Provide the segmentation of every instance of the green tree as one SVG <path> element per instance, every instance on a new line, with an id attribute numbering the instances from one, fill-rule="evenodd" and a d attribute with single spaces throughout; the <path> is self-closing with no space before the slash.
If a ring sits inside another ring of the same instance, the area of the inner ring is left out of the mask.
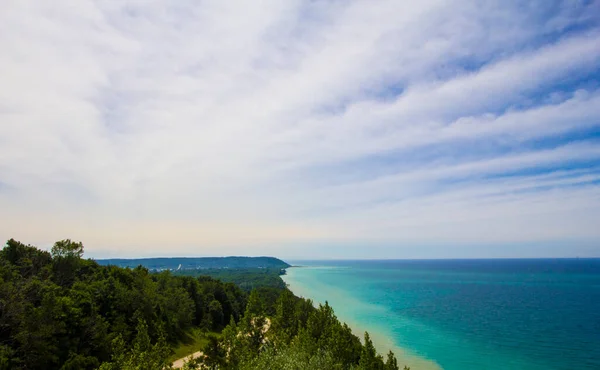
<path id="1" fill-rule="evenodd" d="M 68 286 L 74 282 L 76 272 L 79 267 L 83 253 L 83 246 L 81 242 L 73 242 L 67 239 L 55 243 L 51 251 L 53 262 L 53 267 L 54 279 L 56 283 L 62 286 Z"/>
<path id="2" fill-rule="evenodd" d="M 230 323 L 222 332 L 222 343 L 224 348 L 227 348 L 228 356 L 227 354 L 226 360 L 229 368 L 235 369 L 238 367 L 244 356 L 240 332 L 240 329 L 232 316 Z"/>
<path id="3" fill-rule="evenodd" d="M 218 369 L 224 366 L 226 362 L 226 356 L 227 354 L 225 349 L 219 341 L 213 334 L 208 337 L 208 342 L 204 348 L 204 356 L 205 354 L 204 364 L 210 369 Z"/>
<path id="4" fill-rule="evenodd" d="M 244 315 L 244 320 L 246 325 L 250 325 L 252 320 L 257 317 L 264 316 L 265 309 L 263 299 L 262 301 L 260 295 L 257 290 L 253 290 L 249 296 L 248 301 Z"/>
<path id="5" fill-rule="evenodd" d="M 365 370 L 383 370 L 384 368 L 383 360 L 381 356 L 377 354 L 377 352 L 370 338 L 369 334 L 365 331 L 364 340 L 364 344 L 359 363 L 359 368 Z"/>
<path id="6" fill-rule="evenodd" d="M 387 355 L 387 359 L 385 363 L 384 369 L 387 370 L 399 370 L 398 363 L 397 365 L 397 360 L 393 352 L 390 350 Z M 409 370 L 411 369 L 407 369 L 405 366 L 405 370 Z"/>
<path id="7" fill-rule="evenodd" d="M 80 242 L 72 242 L 69 238 L 64 240 L 58 241 L 52 246 L 51 253 L 53 258 L 75 258 L 79 259 L 83 256 L 84 250 L 83 244 Z"/>
<path id="8" fill-rule="evenodd" d="M 162 336 L 159 339 L 156 344 L 152 345 L 148 333 L 148 327 L 144 321 L 140 319 L 137 328 L 137 334 L 133 343 L 133 348 L 128 349 L 122 337 L 118 336 L 113 342 L 114 350 L 113 361 L 104 363 L 99 369 L 102 370 L 161 370 L 172 367 L 167 360 L 171 350 Z"/>
<path id="9" fill-rule="evenodd" d="M 224 316 L 221 303 L 218 300 L 214 299 L 210 302 L 209 307 L 209 313 L 211 320 L 211 326 L 212 328 L 216 328 L 223 327 Z"/>
<path id="10" fill-rule="evenodd" d="M 287 289 L 285 289 L 278 298 L 276 305 L 276 313 L 272 320 L 272 328 L 276 341 L 285 344 L 289 344 L 292 338 L 296 336 L 298 329 L 298 324 L 294 317 L 295 309 L 295 296 Z"/>

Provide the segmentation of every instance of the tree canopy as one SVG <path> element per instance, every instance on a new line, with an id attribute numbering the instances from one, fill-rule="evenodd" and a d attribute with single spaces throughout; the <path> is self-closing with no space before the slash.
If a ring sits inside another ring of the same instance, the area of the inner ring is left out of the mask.
<path id="1" fill-rule="evenodd" d="M 252 289 L 249 294 L 233 283 L 225 283 L 206 276 L 175 276 L 168 271 L 151 273 L 146 267 L 126 268 L 100 265 L 95 261 L 83 258 L 83 243 L 64 240 L 55 243 L 50 253 L 11 239 L 0 252 L 0 369 L 42 369 L 161 370 L 171 367 L 168 360 L 173 343 L 177 342 L 192 328 L 202 328 L 208 331 L 221 331 L 220 337 L 209 336 L 201 357 L 184 365 L 188 369 L 202 368 L 239 370 L 252 369 L 377 369 L 398 370 L 397 360 L 390 351 L 385 361 L 376 351 L 367 333 L 363 344 L 347 325 L 340 322 L 327 302 L 314 308 L 313 302 L 295 296 L 284 287 L 263 286 Z"/>
<path id="2" fill-rule="evenodd" d="M 153 346 L 160 342 L 172 343 L 181 338 L 185 331 L 193 327 L 202 327 L 208 330 L 220 330 L 232 320 L 239 320 L 244 312 L 247 294 L 235 285 L 208 278 L 174 276 L 169 272 L 152 274 L 143 266 L 130 269 L 113 266 L 101 266 L 94 261 L 82 258 L 84 249 L 82 243 L 65 240 L 55 243 L 50 253 L 10 239 L 0 253 L 0 369 L 97 369 L 102 363 L 114 361 L 114 357 L 118 352 L 123 356 L 135 349 L 136 338 L 140 336 L 140 328 L 144 328 L 146 341 Z"/>

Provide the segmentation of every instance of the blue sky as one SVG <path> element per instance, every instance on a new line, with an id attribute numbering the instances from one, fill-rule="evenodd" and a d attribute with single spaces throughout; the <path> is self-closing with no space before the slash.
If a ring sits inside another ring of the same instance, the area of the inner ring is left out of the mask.
<path id="1" fill-rule="evenodd" d="M 178 1 L 8 1 L 0 5 L 0 236 L 46 247 L 66 237 L 84 242 L 88 256 L 249 255 L 269 254 L 286 258 L 419 258 L 600 256 L 600 1 L 318 1 Z"/>

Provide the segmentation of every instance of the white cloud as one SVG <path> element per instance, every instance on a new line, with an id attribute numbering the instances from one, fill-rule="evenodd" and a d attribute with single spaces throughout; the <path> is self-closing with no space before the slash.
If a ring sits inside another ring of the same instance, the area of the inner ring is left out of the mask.
<path id="1" fill-rule="evenodd" d="M 526 7 L 502 1 L 458 1 L 305 2 L 297 1 L 226 2 L 104 1 L 10 1 L 0 3 L 0 236 L 44 245 L 63 237 L 82 239 L 91 253 L 152 254 L 188 254 L 257 253 L 277 245 L 379 240 L 400 245 L 408 243 L 570 241 L 597 242 L 600 238 L 594 221 L 600 220 L 599 174 L 600 158 L 596 136 L 600 125 L 600 47 L 599 2 L 533 2 Z M 277 254 L 299 256 L 298 249 L 282 247 Z"/>

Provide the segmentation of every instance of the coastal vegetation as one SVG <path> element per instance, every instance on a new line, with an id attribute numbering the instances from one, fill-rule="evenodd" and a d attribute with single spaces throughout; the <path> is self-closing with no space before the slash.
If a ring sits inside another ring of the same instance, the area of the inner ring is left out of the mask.
<path id="1" fill-rule="evenodd" d="M 125 259 L 98 259 L 97 262 L 101 265 L 112 265 L 120 267 L 132 267 L 142 266 L 147 268 L 152 271 L 173 270 L 185 270 L 224 269 L 244 269 L 269 268 L 284 269 L 291 266 L 278 258 L 270 257 L 248 257 L 232 256 L 230 257 L 176 257 Z"/>
<path id="2" fill-rule="evenodd" d="M 140 266 L 146 267 L 152 272 L 171 271 L 174 276 L 191 276 L 195 277 L 208 276 L 224 282 L 234 283 L 247 292 L 257 288 L 269 287 L 282 289 L 286 287 L 280 276 L 290 265 L 279 259 L 272 257 L 210 257 L 188 258 L 175 257 L 177 258 L 153 258 L 131 259 L 105 259 L 97 260 L 98 264 L 132 268 Z"/>
<path id="3" fill-rule="evenodd" d="M 233 269 L 211 268 L 212 269 L 192 270 L 183 270 L 172 272 L 176 276 L 195 276 L 193 277 L 207 276 L 225 282 L 233 283 L 248 293 L 254 289 L 267 288 L 286 289 L 286 285 L 280 277 L 283 271 L 279 268 L 243 268 Z"/>
<path id="4" fill-rule="evenodd" d="M 99 264 L 93 260 L 83 258 L 83 244 L 67 240 L 56 242 L 50 253 L 11 239 L 0 252 L 0 369 L 130 369 L 161 370 L 169 367 L 177 348 L 178 354 L 201 349 L 204 355 L 185 364 L 184 368 L 240 369 L 398 369 L 397 361 L 391 351 L 385 359 L 378 355 L 367 333 L 362 344 L 348 326 L 340 322 L 328 304 L 314 307 L 312 301 L 296 297 L 284 287 L 256 286 L 249 293 L 233 283 L 222 282 L 207 276 L 178 276 L 168 270 L 153 273 L 147 268 L 139 266 L 133 268 Z"/>

